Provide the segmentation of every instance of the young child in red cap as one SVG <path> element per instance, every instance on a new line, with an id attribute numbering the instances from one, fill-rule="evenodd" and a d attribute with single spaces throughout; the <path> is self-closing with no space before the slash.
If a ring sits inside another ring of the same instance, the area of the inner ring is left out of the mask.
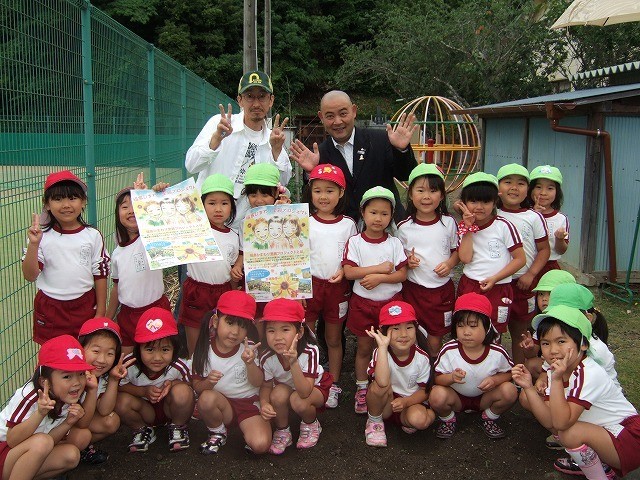
<path id="1" fill-rule="evenodd" d="M 404 432 L 411 434 L 429 427 L 435 419 L 435 415 L 428 405 L 428 394 L 426 390 L 431 374 L 431 368 L 428 354 L 416 345 L 418 324 L 415 312 L 411 305 L 402 301 L 393 301 L 383 306 L 380 312 L 380 329 L 372 328 L 366 333 L 376 341 L 377 347 L 374 351 L 368 372 L 371 379 L 367 393 L 368 418 L 365 429 L 365 437 L 367 445 L 378 447 L 387 447 L 387 442 L 383 419 L 401 425 Z"/>
<path id="2" fill-rule="evenodd" d="M 312 331 L 316 332 L 316 321 L 322 316 L 330 372 L 333 376 L 335 383 L 331 386 L 326 406 L 330 408 L 337 408 L 341 391 L 338 383 L 341 373 L 343 358 L 342 333 L 344 321 L 347 317 L 349 299 L 351 292 L 350 282 L 346 279 L 341 263 L 346 243 L 350 237 L 358 233 L 354 220 L 347 216 L 343 215 L 347 205 L 346 182 L 343 172 L 339 167 L 321 163 L 309 173 L 309 182 L 304 191 L 303 201 L 308 202 L 310 207 L 309 232 L 310 255 L 313 290 L 313 298 L 306 300 L 306 321 Z"/>
<path id="3" fill-rule="evenodd" d="M 205 455 L 217 453 L 226 442 L 227 436 L 227 425 L 237 422 L 243 434 L 247 450 L 257 454 L 266 453 L 271 443 L 272 433 L 269 421 L 262 418 L 258 407 L 259 390 L 263 380 L 262 373 L 258 365 L 256 351 L 260 343 L 254 344 L 258 339 L 258 333 L 254 323 L 256 303 L 252 296 L 238 290 L 232 290 L 222 294 L 218 300 L 216 312 L 203 318 L 192 362 L 194 391 L 199 395 L 197 403 L 198 411 L 208 430 L 209 437 L 200 447 L 200 452 Z"/>
<path id="4" fill-rule="evenodd" d="M 317 411 L 324 408 L 333 380 L 332 374 L 324 371 L 319 362 L 319 351 L 312 333 L 305 322 L 305 311 L 298 301 L 280 298 L 268 302 L 264 309 L 265 337 L 267 346 L 259 361 L 264 374 L 264 382 L 260 390 L 261 417 L 269 421 L 273 420 L 276 428 L 269 452 L 276 455 L 284 453 L 285 449 L 292 444 L 292 436 L 289 426 L 289 408 L 301 417 L 300 434 L 296 448 L 304 449 L 311 448 L 317 444 L 322 429 L 317 418 Z"/>
<path id="5" fill-rule="evenodd" d="M 38 289 L 34 302 L 34 317 L 33 340 L 40 344 L 59 335 L 68 334 L 77 337 L 79 329 L 86 319 L 106 316 L 107 278 L 109 274 L 109 258 L 101 233 L 86 223 L 82 216 L 87 203 L 87 186 L 72 172 L 64 170 L 49 175 L 45 182 L 42 215 L 33 214 L 32 224 L 28 230 L 28 244 L 22 259 L 23 278 L 31 282 L 35 281 Z"/>
<path id="6" fill-rule="evenodd" d="M 497 335 L 491 321 L 492 304 L 485 296 L 475 293 L 460 295 L 455 304 L 451 334 L 453 339 L 444 345 L 435 362 L 435 384 L 429 396 L 429 403 L 441 420 L 436 432 L 438 438 L 450 438 L 456 431 L 456 418 L 455 413 L 469 410 L 482 412 L 482 425 L 485 432 L 489 437 L 495 439 L 505 437 L 505 432 L 497 423 L 497 419 L 514 405 L 518 397 L 517 389 L 511 381 L 511 370 L 513 363 L 505 349 L 500 345 L 494 343 Z"/>
<path id="7" fill-rule="evenodd" d="M 80 451 L 90 443 L 91 433 L 81 421 L 86 413 L 80 401 L 85 390 L 95 398 L 94 391 L 97 387 L 96 379 L 89 372 L 95 368 L 85 361 L 83 348 L 76 339 L 69 335 L 61 335 L 44 343 L 38 354 L 38 364 L 31 380 L 17 390 L 7 405 L 0 413 L 0 470 L 5 478 L 52 478 L 76 467 L 79 463 Z"/>
<path id="8" fill-rule="evenodd" d="M 127 374 L 121 381 L 116 406 L 116 410 L 123 423 L 134 430 L 134 437 L 128 448 L 130 452 L 145 452 L 156 439 L 154 427 L 167 424 L 169 429 L 169 447 L 172 452 L 189 448 L 189 438 L 187 423 L 194 410 L 194 395 L 190 383 L 189 367 L 179 356 L 179 342 L 177 325 L 170 311 L 157 307 L 152 307 L 141 315 L 137 325 L 134 339 L 136 343 L 133 353 L 124 359 L 125 364 L 129 364 L 130 360 L 136 359 L 127 370 Z"/>

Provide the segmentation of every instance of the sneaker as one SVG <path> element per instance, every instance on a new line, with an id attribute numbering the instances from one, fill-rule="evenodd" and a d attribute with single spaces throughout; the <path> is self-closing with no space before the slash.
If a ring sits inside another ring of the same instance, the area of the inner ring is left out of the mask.
<path id="1" fill-rule="evenodd" d="M 283 454 L 286 448 L 292 445 L 292 435 L 289 428 L 284 429 L 276 429 L 273 435 L 272 441 L 271 445 L 268 452 L 275 455 L 279 455 Z"/>
<path id="2" fill-rule="evenodd" d="M 566 457 L 562 458 L 558 458 L 554 463 L 554 468 L 558 471 L 565 474 L 569 475 L 578 476 L 585 476 L 583 472 L 574 460 L 570 457 Z M 604 471 L 608 479 L 615 479 L 616 475 L 612 468 L 608 464 L 602 463 Z"/>
<path id="3" fill-rule="evenodd" d="M 552 434 L 545 439 L 545 444 L 547 448 L 554 450 L 564 450 L 564 448 L 561 444 L 557 438 L 557 437 Z"/>
<path id="4" fill-rule="evenodd" d="M 483 429 L 487 436 L 492 439 L 499 439 L 505 437 L 505 431 L 498 425 L 497 421 L 489 418 L 483 413 L 482 416 L 481 421 Z"/>
<path id="5" fill-rule="evenodd" d="M 132 441 L 128 447 L 130 453 L 139 452 L 146 452 L 148 449 L 150 444 L 152 444 L 156 439 L 155 431 L 153 427 L 146 426 L 134 431 L 134 436 Z"/>
<path id="6" fill-rule="evenodd" d="M 90 445 L 80 452 L 80 462 L 85 464 L 96 465 L 106 462 L 110 456 L 107 452 L 95 448 L 94 445 Z"/>
<path id="7" fill-rule="evenodd" d="M 337 384 L 332 384 L 330 388 L 327 400 L 325 404 L 326 408 L 333 409 L 338 407 L 339 401 L 339 396 L 342 392 L 342 390 Z"/>
<path id="8" fill-rule="evenodd" d="M 207 455 L 214 454 L 218 453 L 219 449 L 226 444 L 227 437 L 226 434 L 220 433 L 211 433 L 207 441 L 203 442 L 200 446 L 199 450 L 201 454 Z"/>
<path id="9" fill-rule="evenodd" d="M 408 434 L 413 434 L 417 432 L 417 429 L 413 427 L 408 427 L 404 425 L 401 426 L 403 427 L 401 427 L 404 432 Z"/>
<path id="10" fill-rule="evenodd" d="M 190 443 L 188 430 L 186 425 L 180 426 L 173 424 L 169 424 L 169 447 L 171 451 L 177 451 L 185 449 L 189 447 Z"/>
<path id="11" fill-rule="evenodd" d="M 365 430 L 365 434 L 366 444 L 370 446 L 377 447 L 387 447 L 387 439 L 383 422 L 375 422 L 367 419 Z"/>
<path id="12" fill-rule="evenodd" d="M 313 423 L 309 424 L 301 421 L 300 428 L 300 434 L 297 443 L 296 447 L 299 449 L 305 449 L 314 447 L 318 443 L 320 432 L 321 434 L 322 428 L 317 418 Z"/>
<path id="13" fill-rule="evenodd" d="M 356 391 L 355 396 L 355 413 L 360 414 L 366 414 L 368 411 L 366 400 L 367 388 L 361 388 Z"/>
<path id="14" fill-rule="evenodd" d="M 440 424 L 436 430 L 436 437 L 442 439 L 446 439 L 451 438 L 454 434 L 456 430 L 457 423 L 455 415 L 452 420 L 446 421 L 441 421 Z"/>

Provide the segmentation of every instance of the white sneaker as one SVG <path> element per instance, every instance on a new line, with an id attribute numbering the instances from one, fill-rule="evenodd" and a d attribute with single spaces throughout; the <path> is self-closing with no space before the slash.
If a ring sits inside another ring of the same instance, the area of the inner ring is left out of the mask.
<path id="1" fill-rule="evenodd" d="M 339 401 L 339 396 L 342 392 L 342 390 L 337 384 L 332 384 L 330 388 L 327 400 L 325 404 L 326 408 L 333 409 L 338 407 Z"/>

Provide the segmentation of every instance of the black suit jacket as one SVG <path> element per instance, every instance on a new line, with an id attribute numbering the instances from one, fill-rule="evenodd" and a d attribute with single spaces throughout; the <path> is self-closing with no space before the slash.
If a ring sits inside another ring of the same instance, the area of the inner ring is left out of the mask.
<path id="1" fill-rule="evenodd" d="M 344 173 L 347 185 L 348 203 L 346 213 L 357 221 L 360 217 L 360 211 L 359 204 L 365 191 L 376 186 L 382 186 L 391 190 L 396 198 L 396 207 L 394 217 L 397 222 L 405 218 L 405 210 L 400 200 L 394 177 L 400 180 L 408 179 L 410 172 L 417 164 L 412 150 L 409 145 L 407 152 L 401 152 L 390 144 L 387 133 L 385 129 L 375 129 L 355 128 L 353 155 L 353 174 L 351 174 L 342 155 L 337 149 L 330 136 L 319 145 L 320 163 L 327 163 L 340 167 Z"/>

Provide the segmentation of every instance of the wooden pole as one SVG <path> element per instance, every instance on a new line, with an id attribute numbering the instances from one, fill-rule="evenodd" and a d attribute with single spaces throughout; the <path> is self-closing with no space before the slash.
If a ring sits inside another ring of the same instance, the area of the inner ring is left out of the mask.
<path id="1" fill-rule="evenodd" d="M 243 73 L 253 70 L 257 70 L 257 25 L 256 21 L 257 7 L 257 0 L 244 0 L 244 15 L 243 38 Z"/>

